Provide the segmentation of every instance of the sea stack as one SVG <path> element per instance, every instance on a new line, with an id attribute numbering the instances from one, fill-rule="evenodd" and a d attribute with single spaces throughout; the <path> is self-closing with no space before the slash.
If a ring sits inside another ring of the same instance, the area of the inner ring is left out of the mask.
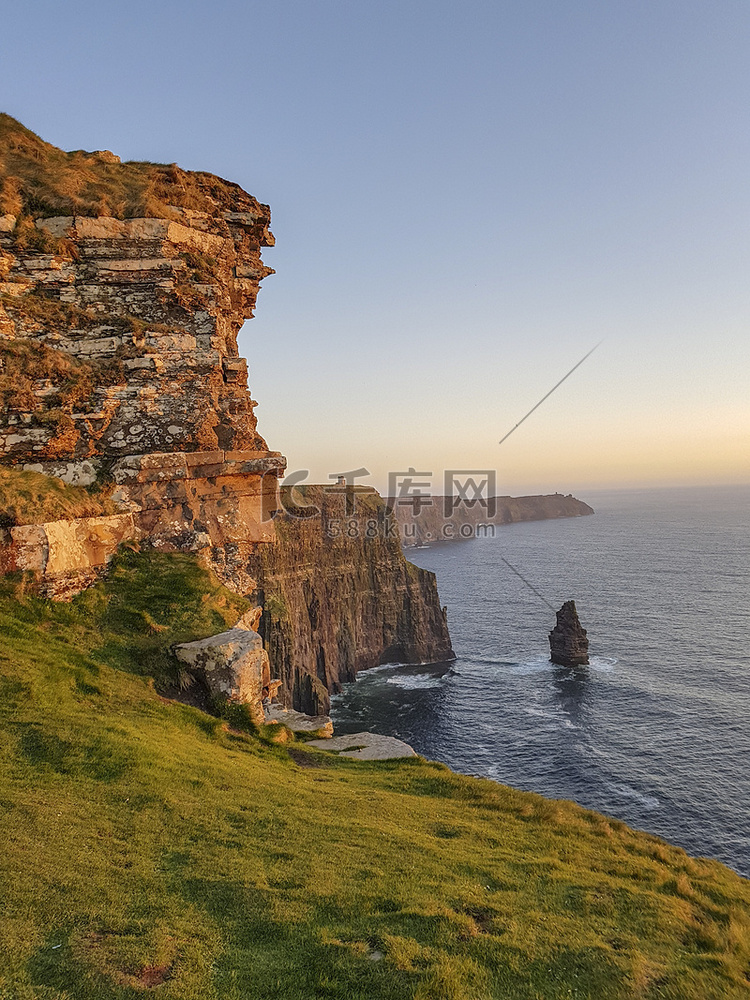
<path id="1" fill-rule="evenodd" d="M 550 658 L 553 663 L 569 667 L 589 664 L 588 649 L 589 645 L 586 631 L 581 625 L 577 612 L 575 602 L 571 600 L 564 603 L 557 613 L 557 623 L 549 635 L 551 654 Z"/>

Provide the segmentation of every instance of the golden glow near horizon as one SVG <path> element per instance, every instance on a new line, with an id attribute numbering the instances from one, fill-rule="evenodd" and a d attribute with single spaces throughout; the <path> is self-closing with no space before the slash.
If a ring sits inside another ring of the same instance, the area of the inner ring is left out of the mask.
<path id="1" fill-rule="evenodd" d="M 530 493 L 571 492 L 586 489 L 737 484 L 750 484 L 747 437 L 739 434 L 733 437 L 704 435 L 703 440 L 686 442 L 675 433 L 653 443 L 626 437 L 616 443 L 609 441 L 605 449 L 595 449 L 592 442 L 580 441 L 574 452 L 558 449 L 555 442 L 533 442 L 513 456 L 508 455 L 493 465 L 488 453 L 469 448 L 441 456 L 439 452 L 424 451 L 422 462 L 403 457 L 411 452 L 393 449 L 389 458 L 373 451 L 361 462 L 354 457 L 361 452 L 333 449 L 327 454 L 309 454 L 303 460 L 296 449 L 290 455 L 289 470 L 309 469 L 308 482 L 328 482 L 331 474 L 365 466 L 372 475 L 357 481 L 374 486 L 382 493 L 387 492 L 389 472 L 403 472 L 410 467 L 432 474 L 432 492 L 442 494 L 444 469 L 495 469 L 498 495 L 518 495 Z"/>
<path id="2" fill-rule="evenodd" d="M 395 370 L 387 384 L 338 381 L 334 405 L 320 404 L 315 423 L 295 421 L 272 398 L 258 410 L 260 429 L 289 457 L 289 470 L 310 469 L 309 481 L 325 482 L 331 473 L 366 467 L 372 475 L 364 481 L 386 491 L 389 473 L 413 468 L 433 474 L 433 492 L 441 494 L 444 469 L 496 469 L 498 493 L 569 492 L 587 489 L 704 484 L 750 483 L 750 397 L 743 384 L 747 379 L 739 348 L 727 370 L 712 373 L 687 351 L 665 364 L 656 351 L 640 353 L 613 343 L 603 347 L 501 444 L 497 442 L 530 408 L 557 380 L 555 372 L 570 370 L 563 350 L 557 358 L 536 362 L 520 356 L 517 378 L 509 377 L 515 361 L 510 353 L 499 378 L 490 368 L 457 363 L 444 369 L 426 359 L 416 380 Z M 272 436 L 268 425 L 280 421 Z"/>

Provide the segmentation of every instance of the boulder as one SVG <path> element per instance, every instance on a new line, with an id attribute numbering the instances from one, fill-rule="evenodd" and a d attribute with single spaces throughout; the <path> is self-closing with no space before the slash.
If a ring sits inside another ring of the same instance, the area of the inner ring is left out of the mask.
<path id="1" fill-rule="evenodd" d="M 333 724 L 329 716 L 311 716 L 275 705 L 266 705 L 265 710 L 265 722 L 271 724 L 281 724 L 293 732 L 299 732 L 325 739 L 330 738 L 333 734 Z M 272 680 L 271 685 L 277 683 Z"/>
<path id="2" fill-rule="evenodd" d="M 201 677 L 212 694 L 249 706 L 252 721 L 257 725 L 264 724 L 263 700 L 270 696 L 272 686 L 277 691 L 278 685 L 271 681 L 268 655 L 263 648 L 261 637 L 256 632 L 241 628 L 234 628 L 227 631 L 201 640 L 181 644 L 175 647 L 175 652 L 179 660 L 189 666 L 193 674 Z"/>

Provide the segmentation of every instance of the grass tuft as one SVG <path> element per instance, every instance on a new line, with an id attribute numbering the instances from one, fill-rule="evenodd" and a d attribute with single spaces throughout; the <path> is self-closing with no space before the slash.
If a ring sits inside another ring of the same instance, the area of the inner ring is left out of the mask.
<path id="1" fill-rule="evenodd" d="M 115 509 L 107 490 L 91 491 L 85 488 L 72 486 L 59 479 L 38 473 L 0 466 L 0 528 L 26 524 L 37 524 L 59 520 L 97 516 L 114 513 Z"/>
<path id="2" fill-rule="evenodd" d="M 39 248 L 35 242 L 46 238 L 32 231 L 31 218 L 76 215 L 126 218 L 141 217 L 178 218 L 176 207 L 215 215 L 218 210 L 245 211 L 260 216 L 264 207 L 236 184 L 207 173 L 181 170 L 176 164 L 159 164 L 148 162 L 115 162 L 94 152 L 79 151 L 65 152 L 48 143 L 7 114 L 0 114 L 0 214 L 8 213 L 19 217 L 17 232 L 23 247 Z"/>

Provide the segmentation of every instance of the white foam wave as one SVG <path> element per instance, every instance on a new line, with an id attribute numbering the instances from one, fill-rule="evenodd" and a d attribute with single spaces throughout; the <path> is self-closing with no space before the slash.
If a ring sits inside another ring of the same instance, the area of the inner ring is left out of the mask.
<path id="1" fill-rule="evenodd" d="M 386 683 L 401 688 L 411 690 L 441 687 L 442 679 L 433 675 L 408 675 L 404 674 L 388 678 Z"/>
<path id="2" fill-rule="evenodd" d="M 524 707 L 522 710 L 525 715 L 553 722 L 557 725 L 570 730 L 581 731 L 583 728 L 572 721 L 561 713 L 533 707 Z"/>
<path id="3" fill-rule="evenodd" d="M 559 721 L 560 718 L 558 713 L 552 712 L 547 710 L 527 706 L 522 709 L 523 713 L 531 716 L 555 721 Z"/>
<path id="4" fill-rule="evenodd" d="M 589 666 L 593 669 L 600 672 L 611 672 L 619 661 L 616 657 L 595 656 L 591 656 Z"/>
<path id="5" fill-rule="evenodd" d="M 509 672 L 515 675 L 528 675 L 542 672 L 548 670 L 551 664 L 548 656 L 539 655 L 531 659 L 522 661 L 511 665 Z"/>
<path id="6" fill-rule="evenodd" d="M 606 782 L 606 786 L 612 791 L 618 795 L 636 801 L 648 810 L 659 808 L 661 804 L 659 799 L 653 796 L 646 795 L 639 792 L 627 784 L 621 783 Z"/>
<path id="7" fill-rule="evenodd" d="M 379 664 L 361 671 L 357 674 L 356 679 L 359 679 L 365 676 L 383 672 L 383 671 L 390 670 L 400 667 L 406 666 L 407 664 L 396 662 L 391 662 L 387 663 Z"/>

